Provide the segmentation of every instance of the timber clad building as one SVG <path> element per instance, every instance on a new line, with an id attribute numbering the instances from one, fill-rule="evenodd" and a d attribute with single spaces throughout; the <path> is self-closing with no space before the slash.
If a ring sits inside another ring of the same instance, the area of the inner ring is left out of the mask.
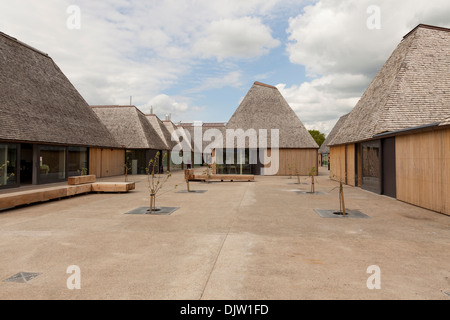
<path id="1" fill-rule="evenodd" d="M 450 122 L 450 30 L 426 25 L 419 25 L 406 36 L 375 78 L 330 144 L 331 152 L 331 175 L 334 179 L 403 201 L 442 213 L 450 214 Z"/>
<path id="2" fill-rule="evenodd" d="M 249 144 L 247 139 L 247 149 L 239 149 L 236 141 L 232 142 L 235 148 L 234 163 L 243 162 L 237 169 L 237 173 L 261 175 L 271 175 L 286 176 L 297 173 L 301 175 L 307 175 L 313 167 L 318 168 L 318 151 L 319 147 L 298 117 L 276 87 L 261 83 L 256 81 L 224 129 L 241 130 L 245 131 L 254 129 L 259 136 L 259 129 L 267 130 L 267 148 L 263 148 L 264 155 L 257 154 L 258 164 L 249 164 L 250 152 L 258 152 L 261 150 L 252 150 L 248 148 Z M 261 157 L 265 159 L 277 156 L 271 152 L 271 133 L 272 129 L 279 130 L 279 148 L 278 159 L 272 159 L 279 162 L 278 170 L 270 165 L 266 165 L 260 161 Z M 228 159 L 227 150 L 217 149 L 215 156 L 220 152 L 224 152 L 223 157 L 227 162 L 234 159 Z M 229 171 L 233 169 L 233 165 L 225 165 L 223 169 Z M 228 148 L 228 140 L 223 145 Z"/>
<path id="3" fill-rule="evenodd" d="M 109 150 L 110 153 L 124 151 L 117 151 L 120 147 L 117 142 L 55 63 L 50 56 L 0 32 L 0 189 L 31 184 L 41 184 L 64 181 L 71 175 L 78 175 L 80 170 L 88 169 L 92 172 L 98 169 L 92 164 L 90 154 L 99 150 Z M 114 168 L 104 165 L 105 174 L 113 174 Z"/>

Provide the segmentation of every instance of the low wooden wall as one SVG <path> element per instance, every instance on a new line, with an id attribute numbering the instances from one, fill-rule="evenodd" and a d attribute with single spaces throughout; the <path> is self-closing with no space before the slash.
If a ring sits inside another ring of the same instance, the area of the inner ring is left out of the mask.
<path id="1" fill-rule="evenodd" d="M 90 148 L 89 165 L 89 174 L 95 175 L 99 178 L 115 176 L 122 175 L 124 174 L 125 154 L 125 150 L 121 149 L 108 149 Z"/>
<path id="2" fill-rule="evenodd" d="M 396 159 L 397 181 L 397 198 L 402 201 L 435 211 L 450 215 L 450 129 L 436 131 L 400 136 L 396 137 Z"/>
<path id="3" fill-rule="evenodd" d="M 291 174 L 295 176 L 297 171 L 301 176 L 307 176 L 313 167 L 318 168 L 318 149 L 280 149 L 278 158 L 279 162 L 278 173 L 273 166 L 271 169 L 270 166 L 271 165 L 265 166 L 264 173 L 265 175 L 288 176 Z M 275 156 L 271 154 L 271 150 L 266 150 L 266 157 Z"/>

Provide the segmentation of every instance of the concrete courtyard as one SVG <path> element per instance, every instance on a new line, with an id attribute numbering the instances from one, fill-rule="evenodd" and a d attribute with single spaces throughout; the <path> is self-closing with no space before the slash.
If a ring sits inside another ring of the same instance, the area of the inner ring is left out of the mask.
<path id="1" fill-rule="evenodd" d="M 171 215 L 126 215 L 130 210 L 149 205 L 146 176 L 131 176 L 128 180 L 137 182 L 135 190 L 127 194 L 93 194 L 39 204 L 0 212 L 0 299 L 180 299 L 184 300 L 249 299 L 263 300 L 334 299 L 427 299 L 450 300 L 450 217 L 351 187 L 345 187 L 346 208 L 366 213 L 371 219 L 322 219 L 313 209 L 339 209 L 337 183 L 330 181 L 326 170 L 322 170 L 315 190 L 326 193 L 322 195 L 297 194 L 299 190 L 309 191 L 308 177 L 302 177 L 302 185 L 295 184 L 297 178 L 279 177 L 256 177 L 255 183 L 191 183 L 191 190 L 207 190 L 202 194 L 177 193 L 186 189 L 182 172 L 175 173 L 165 186 L 163 192 L 169 191 L 157 198 L 157 206 L 180 207 Z M 81 274 L 81 290 L 68 290 L 66 283 L 70 275 L 65 272 L 70 265 L 80 266 Z M 367 268 L 375 265 L 381 269 L 381 290 L 369 290 Z M 40 273 L 34 280 L 21 283 L 3 281 L 20 272 Z M 124 181 L 122 176 L 101 181 Z"/>

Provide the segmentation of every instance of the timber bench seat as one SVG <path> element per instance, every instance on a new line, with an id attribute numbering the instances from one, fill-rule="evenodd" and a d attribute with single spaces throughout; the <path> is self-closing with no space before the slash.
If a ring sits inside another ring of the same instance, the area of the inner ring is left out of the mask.
<path id="1" fill-rule="evenodd" d="M 13 192 L 4 194 L 0 194 L 0 210 L 12 208 L 17 206 L 35 204 L 33 203 L 45 202 L 51 200 L 65 198 L 82 194 L 87 194 L 92 192 L 103 193 L 101 192 L 114 193 L 124 193 L 135 189 L 135 182 L 121 183 L 115 183 L 97 182 L 95 183 L 86 183 L 82 184 L 61 186 L 57 187 L 41 188 L 33 190 L 21 191 Z"/>
<path id="2" fill-rule="evenodd" d="M 187 176 L 187 180 L 192 181 L 218 181 L 222 182 L 227 181 L 236 182 L 234 181 L 254 182 L 255 180 L 255 176 L 253 175 L 238 175 L 218 174 L 214 174 L 208 175 L 205 174 L 201 175 L 189 175 Z"/>

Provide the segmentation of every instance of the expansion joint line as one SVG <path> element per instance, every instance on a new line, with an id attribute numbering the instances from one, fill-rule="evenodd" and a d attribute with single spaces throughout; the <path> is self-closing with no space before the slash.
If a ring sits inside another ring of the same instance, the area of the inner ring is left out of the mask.
<path id="1" fill-rule="evenodd" d="M 202 300 L 205 293 L 205 291 L 210 281 L 211 276 L 214 271 L 220 255 L 221 255 L 222 250 L 227 239 L 236 221 L 238 216 L 239 210 L 246 195 L 248 191 L 248 187 L 247 186 L 247 190 L 244 192 L 242 197 L 237 208 L 237 212 L 233 220 L 230 224 L 226 233 L 223 239 L 218 252 L 215 259 L 212 267 L 204 286 L 199 300 Z"/>

